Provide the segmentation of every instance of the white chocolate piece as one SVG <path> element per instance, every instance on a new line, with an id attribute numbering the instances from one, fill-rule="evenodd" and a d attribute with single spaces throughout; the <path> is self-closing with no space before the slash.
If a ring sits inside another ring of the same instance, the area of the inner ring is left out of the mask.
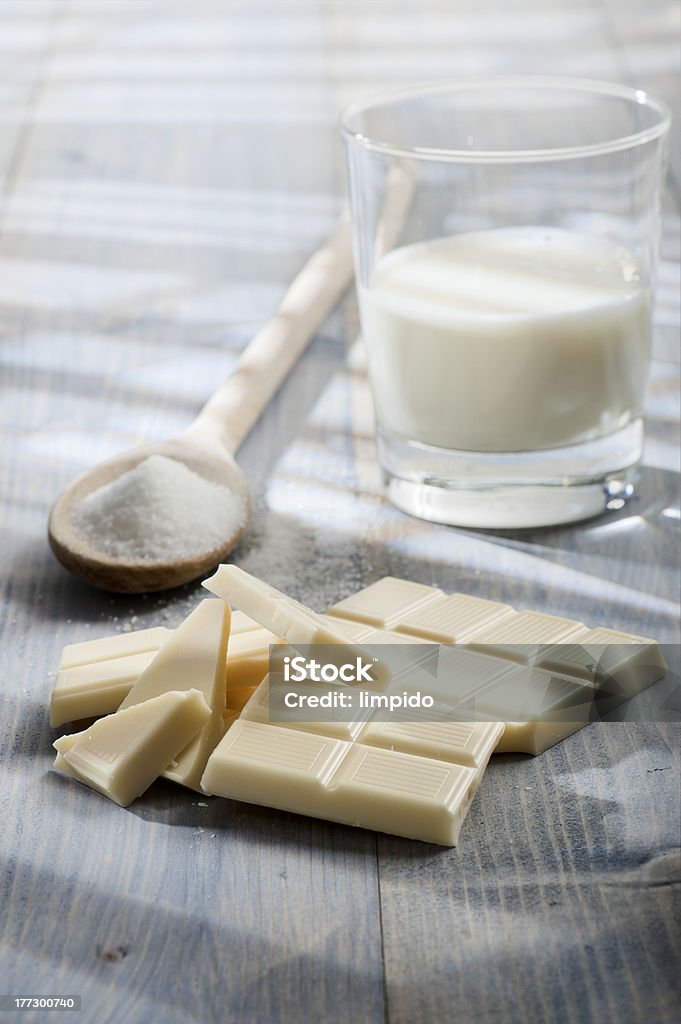
<path id="1" fill-rule="evenodd" d="M 203 586 L 230 604 L 234 604 L 261 623 L 266 628 L 289 644 L 307 645 L 324 644 L 347 644 L 347 638 L 326 619 L 292 599 L 233 565 L 219 565 L 214 576 L 203 582 Z"/>
<path id="2" fill-rule="evenodd" d="M 430 714 L 442 707 L 442 716 L 453 724 L 467 724 L 477 726 L 492 725 L 501 731 L 493 753 L 527 753 L 536 756 L 576 731 L 584 727 L 586 723 L 583 716 L 581 721 L 571 722 L 565 721 L 566 715 L 564 711 L 559 714 L 547 714 L 544 721 L 515 722 L 511 721 L 499 722 L 498 715 L 483 712 L 480 708 L 471 708 L 464 705 L 447 705 L 444 701 L 442 704 L 436 703 Z M 433 749 L 430 756 L 438 757 L 437 749 Z"/>
<path id="3" fill-rule="evenodd" d="M 513 614 L 513 609 L 507 605 L 461 594 L 455 594 L 450 596 L 444 596 L 411 610 L 405 610 L 400 614 L 394 627 L 399 632 L 415 637 L 421 637 L 434 642 L 452 644 L 465 642 L 471 635 Z"/>
<path id="4" fill-rule="evenodd" d="M 144 653 L 157 651 L 170 636 L 173 631 L 165 627 L 153 627 L 149 628 L 67 645 L 63 649 L 59 666 L 61 670 Z"/>
<path id="5" fill-rule="evenodd" d="M 575 684 L 592 682 L 589 655 L 585 661 L 579 655 L 580 642 L 591 633 L 581 622 L 535 612 L 516 613 L 507 605 L 459 595 L 447 598 L 437 589 L 388 578 L 385 588 L 375 584 L 329 610 L 328 617 L 338 616 L 338 607 L 359 629 L 378 620 L 396 623 L 395 630 L 377 630 L 370 635 L 355 634 L 354 642 L 360 645 L 438 642 L 439 630 L 449 630 L 448 635 L 468 643 L 468 649 L 441 646 L 438 680 L 428 679 L 427 691 L 448 703 L 461 703 L 456 715 L 465 718 L 471 702 L 481 718 L 489 718 L 476 702 L 478 696 L 492 684 L 511 674 L 517 662 L 533 665 L 542 659 L 542 666 L 569 677 Z M 586 724 L 586 710 L 593 694 L 587 690 L 574 722 L 563 721 L 565 714 L 543 709 L 543 720 L 507 723 L 498 749 L 537 754 Z M 664 674 L 663 660 L 656 644 L 651 644 L 650 655 L 646 656 L 647 668 L 634 671 L 626 666 L 636 657 L 641 665 L 640 651 L 619 665 L 616 671 L 629 679 L 628 696 Z M 414 658 L 406 654 L 403 668 L 391 658 L 392 686 L 414 688 Z M 360 599 L 371 592 L 384 602 L 376 614 L 362 606 Z M 512 710 L 511 690 L 506 690 L 505 711 Z M 453 614 L 457 607 L 462 617 L 460 629 Z M 442 660 L 450 659 L 449 671 L 442 671 Z M 428 621 L 431 614 L 436 625 L 429 631 Z M 418 672 L 418 682 L 424 682 L 424 673 Z M 572 698 L 579 691 L 567 689 Z M 420 635 L 408 633 L 413 627 Z M 500 687 L 497 697 L 505 693 Z"/>
<path id="6" fill-rule="evenodd" d="M 158 650 L 124 656 L 105 657 L 100 662 L 86 663 L 74 669 L 60 670 L 53 689 L 51 703 L 51 726 L 57 727 L 67 722 L 96 717 L 112 713 L 120 706 L 139 677 L 153 661 Z M 281 643 L 280 639 L 240 612 L 233 612 L 227 656 L 227 707 L 239 711 L 269 670 L 269 646 Z M 350 641 L 376 636 L 379 643 L 407 643 L 412 642 L 397 634 L 377 634 L 373 627 L 332 619 L 333 628 L 340 628 Z M 100 643 L 105 654 L 114 648 L 120 636 L 125 636 L 127 649 L 145 646 L 149 639 L 142 634 L 152 634 L 154 630 L 143 630 L 73 645 L 74 649 Z M 160 627 L 157 638 L 166 639 L 173 635 L 173 631 Z"/>
<path id="7" fill-rule="evenodd" d="M 509 665 L 502 658 L 497 661 L 505 668 L 492 683 L 464 690 L 463 704 L 455 708 L 456 717 L 474 716 L 474 720 L 497 717 L 506 720 L 505 729 L 496 748 L 497 753 L 528 753 L 536 756 L 586 725 L 591 720 L 663 676 L 666 669 L 659 647 L 652 642 L 637 637 L 638 643 L 627 660 L 622 660 L 624 648 L 619 646 L 619 658 L 603 702 L 603 689 L 598 682 L 584 677 L 561 675 L 518 665 Z M 592 664 L 605 647 L 596 645 L 589 656 Z M 527 716 L 527 721 L 508 721 L 509 715 L 515 716 L 521 713 Z M 603 640 L 603 631 L 595 630 L 597 639 Z M 442 647 L 442 654 L 451 656 L 449 651 Z M 463 653 L 460 648 L 454 648 L 451 653 Z M 565 663 L 574 664 L 574 659 L 568 658 Z M 635 640 L 628 638 L 628 644 L 633 644 Z"/>
<path id="8" fill-rule="evenodd" d="M 50 723 L 54 728 L 66 722 L 109 714 L 117 709 L 141 674 L 146 670 L 156 656 L 156 649 L 143 653 L 132 654 L 59 670 L 51 696 Z"/>
<path id="9" fill-rule="evenodd" d="M 387 721 L 375 720 L 364 726 L 359 737 L 362 743 L 399 750 L 413 754 L 466 765 L 480 769 L 485 768 L 504 731 L 504 724 L 500 722 L 455 721 L 450 705 L 441 705 L 442 721 L 434 720 L 438 712 L 438 705 L 433 708 L 422 710 L 408 708 L 392 712 Z"/>
<path id="10" fill-rule="evenodd" d="M 328 611 L 328 615 L 359 621 L 384 629 L 390 629 L 400 622 L 405 614 L 433 603 L 438 596 L 443 596 L 441 591 L 429 586 L 392 577 L 385 577 L 366 588 L 332 606 Z"/>
<path id="11" fill-rule="evenodd" d="M 656 642 L 648 638 L 640 637 L 604 628 L 591 629 L 580 642 L 596 662 L 596 681 L 601 694 L 613 699 L 610 706 L 615 706 L 616 699 L 625 700 L 664 676 L 667 669 L 662 653 Z"/>
<path id="12" fill-rule="evenodd" d="M 212 712 L 201 730 L 162 773 L 164 777 L 200 791 L 200 779 L 210 754 L 224 733 L 224 714 L 226 707 L 226 658 L 230 619 L 230 608 L 221 601 L 206 599 L 201 602 L 167 642 L 149 667 L 140 677 L 122 704 L 120 711 L 141 703 L 168 691 L 198 689 Z"/>
<path id="13" fill-rule="evenodd" d="M 586 629 L 573 638 L 570 643 L 556 645 L 542 650 L 536 662 L 537 666 L 556 670 L 566 675 L 582 678 L 599 687 L 599 698 L 608 697 L 613 699 L 607 702 L 611 707 L 641 691 L 664 675 L 667 668 L 659 646 L 651 639 L 604 628 Z"/>
<path id="14" fill-rule="evenodd" d="M 227 701 L 230 705 L 230 690 L 256 687 L 263 679 L 269 670 L 270 645 L 280 644 L 280 639 L 268 630 L 260 628 L 235 635 L 230 634 L 227 658 Z"/>
<path id="15" fill-rule="evenodd" d="M 202 781 L 204 792 L 323 817 L 327 800 L 326 787 L 339 763 L 350 748 L 349 743 L 329 737 L 252 722 L 241 718 L 233 724 L 209 759 Z"/>
<path id="16" fill-rule="evenodd" d="M 591 631 L 585 628 L 568 642 L 563 642 L 541 647 L 532 663 L 540 668 L 581 679 L 591 683 L 595 683 L 597 664 L 593 654 L 582 645 L 581 641 L 589 636 Z"/>
<path id="17" fill-rule="evenodd" d="M 537 756 L 575 732 L 584 727 L 586 721 L 568 722 L 561 719 L 538 722 L 507 722 L 503 733 L 496 748 L 495 753 L 525 753 Z"/>
<path id="18" fill-rule="evenodd" d="M 52 769 L 65 776 L 76 779 L 79 777 L 65 759 L 65 753 L 73 747 L 81 734 L 75 733 L 73 734 L 68 734 L 58 738 L 53 744 L 56 751 L 56 756 Z"/>
<path id="19" fill-rule="evenodd" d="M 505 617 L 498 622 L 472 633 L 466 642 L 471 649 L 525 663 L 534 661 L 541 645 L 554 644 L 571 640 L 585 630 L 583 623 L 538 612 L 528 611 Z"/>
<path id="20" fill-rule="evenodd" d="M 343 822 L 427 842 L 450 846 L 456 845 L 462 824 L 485 771 L 457 764 L 451 764 L 405 753 L 353 744 L 347 758 L 342 761 L 333 781 L 333 818 Z"/>
<path id="21" fill-rule="evenodd" d="M 335 645 L 337 651 L 329 651 L 327 660 L 332 663 L 340 659 L 344 663 L 350 658 L 361 655 L 361 650 L 350 645 L 341 630 L 333 626 L 330 618 L 318 614 L 235 566 L 222 564 L 213 576 L 203 582 L 203 586 L 230 604 L 236 605 L 258 621 L 266 628 L 291 646 Z M 371 671 L 377 680 L 386 680 L 388 673 L 387 668 L 378 661 Z"/>
<path id="22" fill-rule="evenodd" d="M 439 696 L 439 702 L 430 710 L 399 710 L 394 716 L 416 723 L 419 717 L 426 720 L 423 727 L 428 733 L 433 726 L 449 727 L 456 736 L 456 729 L 466 726 L 479 728 L 487 724 L 499 729 L 495 753 L 525 752 L 536 755 L 587 724 L 591 713 L 595 688 L 580 685 L 583 681 L 575 679 L 562 680 L 554 675 L 458 647 L 440 647 L 440 658 L 445 662 L 445 670 L 438 671 L 437 686 L 431 686 L 430 692 Z M 509 721 L 508 716 L 524 710 L 531 720 L 521 722 Z M 567 713 L 564 709 L 571 699 L 575 703 L 574 721 L 565 721 Z M 431 721 L 440 708 L 444 723 Z M 379 729 L 385 723 L 371 722 L 370 730 Z M 438 757 L 437 751 L 431 750 L 430 757 Z M 362 742 L 368 742 L 363 733 Z"/>
<path id="23" fill-rule="evenodd" d="M 209 760 L 202 782 L 205 792 L 426 841 L 446 845 L 455 845 L 462 822 L 484 772 L 464 765 L 446 763 L 392 750 L 385 750 L 305 732 L 241 719 L 233 724 Z"/>
<path id="24" fill-rule="evenodd" d="M 180 691 L 169 691 L 101 719 L 84 732 L 54 741 L 58 756 L 54 766 L 58 769 L 66 764 L 74 777 L 125 807 L 143 793 L 178 753 L 187 746 L 209 718 L 210 712 L 202 693 L 195 689 Z"/>
<path id="25" fill-rule="evenodd" d="M 592 715 L 595 689 L 583 680 L 564 677 L 458 647 L 440 647 L 441 669 L 438 673 L 437 693 L 450 709 L 448 713 L 443 709 L 452 724 L 475 723 L 500 721 L 505 724 L 496 746 L 496 753 L 524 752 L 537 755 L 587 724 Z M 510 721 L 509 716 L 527 715 L 527 721 Z M 565 708 L 570 707 L 569 717 Z"/>

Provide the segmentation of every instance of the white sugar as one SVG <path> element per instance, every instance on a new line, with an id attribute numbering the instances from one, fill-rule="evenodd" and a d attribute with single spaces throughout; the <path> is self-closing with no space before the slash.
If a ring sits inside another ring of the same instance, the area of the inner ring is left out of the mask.
<path id="1" fill-rule="evenodd" d="M 194 556 L 223 544 L 245 524 L 246 503 L 244 498 L 225 487 L 205 479 L 180 462 L 161 455 L 153 455 L 115 480 L 91 493 L 76 506 L 74 519 L 77 530 L 89 544 L 108 555 L 124 559 L 156 561 L 180 559 Z"/>

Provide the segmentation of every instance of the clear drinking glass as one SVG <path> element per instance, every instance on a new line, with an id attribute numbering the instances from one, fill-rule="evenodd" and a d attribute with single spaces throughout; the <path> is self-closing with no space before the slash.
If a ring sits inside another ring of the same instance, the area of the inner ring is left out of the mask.
<path id="1" fill-rule="evenodd" d="M 632 492 L 643 443 L 642 411 L 650 356 L 651 304 L 660 218 L 660 197 L 669 114 L 664 105 L 642 92 L 617 85 L 576 79 L 510 77 L 429 84 L 350 107 L 343 116 L 361 320 L 376 411 L 379 455 L 390 500 L 407 512 L 433 521 L 489 528 L 532 526 L 574 521 L 597 513 Z"/>

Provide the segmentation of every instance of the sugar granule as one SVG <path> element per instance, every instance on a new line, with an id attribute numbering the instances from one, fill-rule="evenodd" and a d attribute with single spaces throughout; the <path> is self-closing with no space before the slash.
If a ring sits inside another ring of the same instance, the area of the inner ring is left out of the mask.
<path id="1" fill-rule="evenodd" d="M 180 462 L 162 455 L 152 455 L 112 482 L 92 492 L 75 507 L 74 518 L 76 529 L 89 544 L 108 555 L 124 559 L 159 561 L 191 557 L 226 542 L 246 521 L 246 500 L 228 488 L 205 479 Z"/>

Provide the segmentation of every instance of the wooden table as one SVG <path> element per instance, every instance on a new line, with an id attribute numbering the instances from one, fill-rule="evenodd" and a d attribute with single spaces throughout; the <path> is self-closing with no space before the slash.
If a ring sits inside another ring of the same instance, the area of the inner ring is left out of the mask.
<path id="1" fill-rule="evenodd" d="M 641 720 L 652 697 L 631 701 L 624 721 L 594 724 L 538 758 L 495 757 L 455 848 L 449 850 L 198 795 L 161 783 L 125 811 L 49 771 L 53 756 L 46 704 L 62 644 L 153 623 L 178 624 L 200 596 L 197 585 L 167 595 L 132 598 L 92 591 L 57 567 L 44 541 L 47 512 L 58 491 L 79 471 L 134 443 L 173 435 L 187 424 L 337 216 L 344 178 L 334 116 L 353 97 L 421 78 L 507 71 L 575 74 L 634 83 L 673 100 L 678 81 L 678 5 L 660 0 L 597 0 L 581 4 L 550 0 L 442 0 L 221 3 L 216 0 L 21 0 L 0 3 L 0 226 L 2 589 L 0 993 L 82 995 L 81 1021 L 135 1024 L 335 1022 L 409 1024 L 520 1022 L 669 1022 L 678 1020 L 679 724 Z M 365 376 L 345 355 L 358 326 L 352 297 L 332 317 L 239 454 L 256 496 L 256 519 L 235 557 L 237 563 L 319 609 L 387 573 L 678 642 L 679 581 L 678 326 L 679 157 L 675 150 L 666 207 L 645 462 L 638 497 L 626 507 L 579 527 L 497 534 L 432 526 L 397 513 L 381 499 Z M 1 1016 L 9 1021 L 49 1019 L 28 1013 Z"/>

